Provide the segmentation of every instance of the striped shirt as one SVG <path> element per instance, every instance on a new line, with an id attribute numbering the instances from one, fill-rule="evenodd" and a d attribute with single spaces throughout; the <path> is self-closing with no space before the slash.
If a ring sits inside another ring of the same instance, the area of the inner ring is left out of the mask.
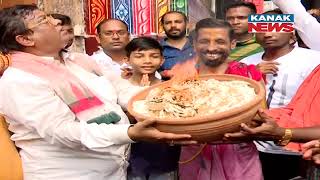
<path id="1" fill-rule="evenodd" d="M 266 74 L 266 88 L 267 92 L 266 97 L 268 105 L 271 108 L 283 107 L 289 103 L 291 99 L 295 94 L 300 85 L 304 80 L 311 72 L 320 62 L 319 58 L 320 56 L 320 52 L 302 48 L 295 47 L 291 52 L 273 61 L 280 63 L 278 73 L 274 75 L 270 74 Z M 258 64 L 264 60 L 262 60 L 263 52 L 246 58 L 240 61 L 247 64 Z"/>
<path id="2" fill-rule="evenodd" d="M 229 54 L 229 59 L 237 61 L 243 60 L 242 59 L 249 56 L 263 51 L 263 49 L 256 41 L 255 37 L 252 38 L 252 39 L 242 42 L 237 42 L 236 47 L 232 50 L 230 56 Z"/>

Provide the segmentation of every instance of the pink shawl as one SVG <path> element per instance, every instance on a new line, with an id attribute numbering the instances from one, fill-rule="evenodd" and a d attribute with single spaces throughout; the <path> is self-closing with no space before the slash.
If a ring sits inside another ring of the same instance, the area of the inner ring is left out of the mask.
<path id="1" fill-rule="evenodd" d="M 73 74 L 67 69 L 65 65 L 56 60 L 52 61 L 46 59 L 32 54 L 21 52 L 14 52 L 11 57 L 12 57 L 12 67 L 13 67 L 32 74 L 49 82 L 54 91 L 61 99 L 64 103 L 68 105 L 70 109 L 76 116 L 80 120 L 89 120 L 105 114 L 104 107 L 104 103 L 97 97 Z M 87 57 L 82 57 L 78 55 L 75 59 L 78 59 L 74 63 L 81 66 L 85 66 Z M 94 110 L 89 113 L 88 110 Z"/>

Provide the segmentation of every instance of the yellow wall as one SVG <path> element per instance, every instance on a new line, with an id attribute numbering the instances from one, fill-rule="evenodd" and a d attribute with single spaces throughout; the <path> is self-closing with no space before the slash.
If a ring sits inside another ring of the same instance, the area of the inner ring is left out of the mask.
<path id="1" fill-rule="evenodd" d="M 18 4 L 30 4 L 34 3 L 34 4 L 38 1 L 36 0 L 0 0 L 0 9 L 7 7 L 8 7 Z"/>

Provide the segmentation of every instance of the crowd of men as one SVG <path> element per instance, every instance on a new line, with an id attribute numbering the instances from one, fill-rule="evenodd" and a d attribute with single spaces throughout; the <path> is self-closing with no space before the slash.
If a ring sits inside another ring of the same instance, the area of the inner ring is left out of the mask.
<path id="1" fill-rule="evenodd" d="M 289 33 L 268 32 L 255 34 L 248 32 L 248 15 L 257 13 L 256 6 L 251 2 L 238 1 L 225 8 L 225 19 L 206 18 L 197 22 L 190 37 L 187 33 L 188 18 L 183 12 L 169 11 L 160 19 L 165 33 L 165 38 L 157 39 L 146 37 L 131 38 L 127 24 L 121 20 L 112 18 L 101 21 L 96 28 L 96 38 L 100 49 L 91 56 L 70 51 L 74 37 L 71 18 L 61 14 L 46 14 L 33 5 L 19 5 L 0 10 L 0 45 L 1 57 L 10 57 L 11 65 L 0 75 L 0 114 L 5 115 L 9 130 L 13 133 L 11 138 L 19 149 L 23 167 L 24 180 L 43 179 L 81 179 L 177 180 L 255 180 L 320 179 L 320 141 L 320 121 L 318 117 L 320 97 L 319 67 L 320 61 L 320 15 L 319 10 L 306 11 L 300 1 L 272 0 L 280 8 L 264 12 L 264 14 L 278 14 L 289 13 L 295 15 L 295 32 Z M 128 99 L 138 92 L 151 85 L 168 80 L 175 76 L 176 68 L 189 69 L 190 61 L 193 66 L 193 72 L 183 72 L 187 75 L 194 72 L 201 74 L 233 74 L 253 79 L 266 86 L 266 105 L 269 110 L 260 110 L 261 121 L 253 120 L 255 125 L 241 124 L 241 131 L 224 135 L 227 141 L 238 141 L 244 137 L 252 138 L 249 142 L 208 145 L 197 144 L 188 134 L 176 134 L 161 132 L 154 128 L 156 121 L 149 119 L 139 123 L 127 111 Z M 288 142 L 307 143 L 302 145 Z"/>

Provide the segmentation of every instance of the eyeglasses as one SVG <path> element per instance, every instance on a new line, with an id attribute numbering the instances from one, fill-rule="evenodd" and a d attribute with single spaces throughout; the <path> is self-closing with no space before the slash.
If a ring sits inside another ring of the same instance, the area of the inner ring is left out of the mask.
<path id="1" fill-rule="evenodd" d="M 31 25 L 28 25 L 28 28 L 31 29 L 36 27 L 42 24 L 48 23 L 55 26 L 55 25 L 59 25 L 60 24 L 55 22 L 59 20 L 54 19 L 51 15 L 44 15 L 46 16 L 42 16 L 42 18 L 40 18 L 36 21 L 29 24 Z"/>
<path id="2" fill-rule="evenodd" d="M 122 30 L 118 31 L 114 30 L 111 31 L 103 32 L 103 35 L 109 37 L 111 37 L 115 35 L 115 34 L 122 37 L 128 34 L 128 31 Z"/>

